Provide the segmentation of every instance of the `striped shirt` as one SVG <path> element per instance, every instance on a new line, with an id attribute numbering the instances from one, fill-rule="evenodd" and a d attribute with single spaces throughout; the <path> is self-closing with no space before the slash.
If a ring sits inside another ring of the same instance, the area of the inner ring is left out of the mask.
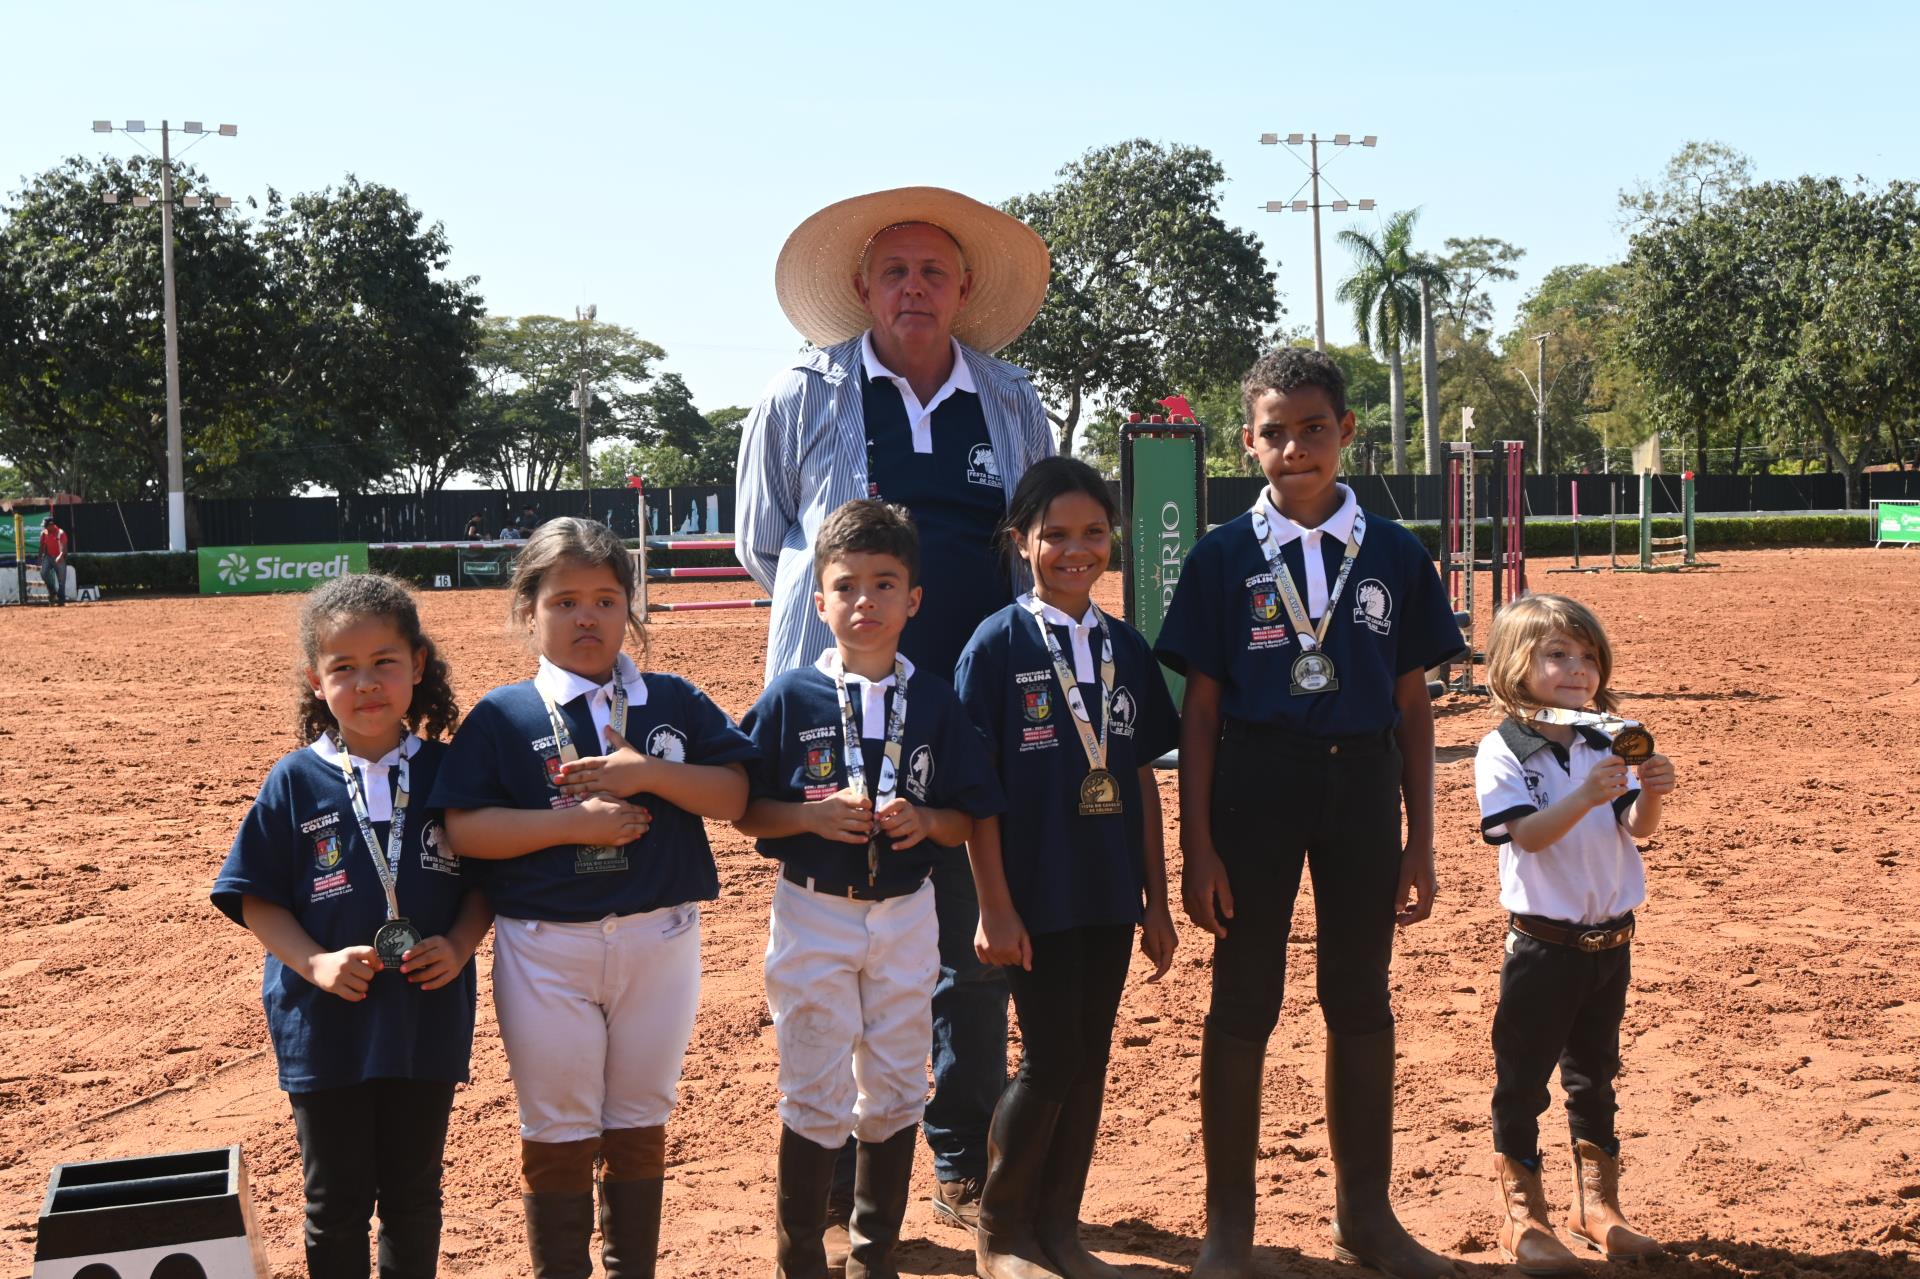
<path id="1" fill-rule="evenodd" d="M 825 517 L 845 502 L 868 496 L 866 440 L 862 399 L 864 335 L 805 354 L 794 366 L 777 376 L 745 422 L 737 469 L 736 554 L 741 564 L 772 598 L 765 679 L 812 662 L 834 641 L 813 605 L 812 544 Z M 1052 430 L 1025 370 L 959 345 L 977 390 L 1008 500 L 1027 466 L 1056 452 Z M 1023 574 L 1016 573 L 1015 590 L 1027 589 Z"/>

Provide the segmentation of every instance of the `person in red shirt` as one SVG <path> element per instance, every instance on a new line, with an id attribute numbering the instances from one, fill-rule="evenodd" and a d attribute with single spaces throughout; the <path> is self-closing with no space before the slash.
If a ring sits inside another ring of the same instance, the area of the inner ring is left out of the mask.
<path id="1" fill-rule="evenodd" d="M 70 538 L 50 514 L 43 523 L 39 546 L 43 580 L 46 584 L 50 603 L 61 605 L 65 603 L 66 560 Z"/>

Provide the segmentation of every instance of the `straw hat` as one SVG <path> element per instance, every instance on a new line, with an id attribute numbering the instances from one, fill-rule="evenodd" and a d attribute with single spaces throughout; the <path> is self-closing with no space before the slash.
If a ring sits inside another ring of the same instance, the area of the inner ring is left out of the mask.
<path id="1" fill-rule="evenodd" d="M 1039 310 L 1047 289 L 1051 261 L 1045 242 L 1024 223 L 988 205 L 952 191 L 934 187 L 908 187 L 861 195 L 832 204 L 809 217 L 788 237 L 776 264 L 776 293 L 785 314 L 807 340 L 817 346 L 832 345 L 863 333 L 873 324 L 851 282 L 869 241 L 880 230 L 902 222 L 926 222 L 943 228 L 959 243 L 972 276 L 972 292 L 954 323 L 954 336 L 969 348 L 992 355 L 1025 331 Z"/>

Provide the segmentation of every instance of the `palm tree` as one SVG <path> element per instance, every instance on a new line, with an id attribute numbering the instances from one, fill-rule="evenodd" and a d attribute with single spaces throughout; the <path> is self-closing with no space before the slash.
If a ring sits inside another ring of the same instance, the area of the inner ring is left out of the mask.
<path id="1" fill-rule="evenodd" d="M 1392 454 L 1393 473 L 1404 474 L 1408 471 L 1403 352 L 1409 342 L 1432 327 L 1422 321 L 1431 304 L 1423 305 L 1421 280 L 1427 280 L 1429 294 L 1434 284 L 1444 279 L 1437 266 L 1415 253 L 1410 246 L 1418 209 L 1395 213 L 1387 222 L 1377 239 L 1349 228 L 1341 231 L 1338 239 L 1354 253 L 1355 271 L 1338 289 L 1337 298 L 1353 307 L 1355 327 L 1363 345 L 1380 350 L 1389 365 Z M 1431 471 L 1437 451 L 1437 406 L 1422 406 L 1428 420 L 1428 466 Z M 1424 362 L 1431 371 L 1432 358 Z M 1434 399 L 1431 390 L 1423 399 Z"/>

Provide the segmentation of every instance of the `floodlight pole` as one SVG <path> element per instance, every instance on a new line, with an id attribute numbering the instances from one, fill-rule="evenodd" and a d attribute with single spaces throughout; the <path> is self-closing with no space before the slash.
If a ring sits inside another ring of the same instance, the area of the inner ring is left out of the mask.
<path id="1" fill-rule="evenodd" d="M 1320 139 L 1317 134 L 1303 135 L 1298 133 L 1282 136 L 1276 133 L 1265 133 L 1259 140 L 1264 145 L 1275 145 L 1284 141 L 1287 146 L 1309 145 L 1311 157 L 1306 161 L 1310 174 L 1311 200 L 1269 201 L 1265 207 L 1268 212 L 1311 210 L 1313 222 L 1313 245 L 1316 325 L 1315 348 L 1323 352 L 1326 348 L 1326 336 L 1321 231 L 1320 165 L 1318 157 L 1318 144 L 1324 140 L 1342 148 L 1355 143 L 1352 135 L 1341 133 L 1327 139 Z M 1373 147 L 1378 143 L 1375 135 L 1366 135 L 1357 141 L 1360 146 Z M 1330 206 L 1337 212 L 1345 212 L 1350 203 L 1344 196 Z M 1370 211 L 1375 206 L 1372 198 L 1357 201 L 1361 211 Z"/>
<path id="2" fill-rule="evenodd" d="M 173 195 L 168 122 L 163 120 L 161 129 L 162 189 L 162 246 L 167 439 L 167 469 L 169 549 L 177 553 L 186 551 L 186 514 L 184 494 L 184 476 L 172 209 Z"/>
<path id="3" fill-rule="evenodd" d="M 597 316 L 597 305 L 590 304 L 584 308 L 576 307 L 576 317 L 579 322 L 580 361 L 577 373 L 577 402 L 579 418 L 579 445 L 584 511 L 588 518 L 592 518 L 589 434 L 589 392 L 587 376 L 588 346 L 591 325 Z"/>
<path id="4" fill-rule="evenodd" d="M 1316 322 L 1315 351 L 1325 352 L 1326 342 L 1322 267 L 1321 226 L 1319 182 L 1320 175 L 1317 147 L 1319 141 L 1316 134 L 1311 137 L 1311 184 Z"/>

